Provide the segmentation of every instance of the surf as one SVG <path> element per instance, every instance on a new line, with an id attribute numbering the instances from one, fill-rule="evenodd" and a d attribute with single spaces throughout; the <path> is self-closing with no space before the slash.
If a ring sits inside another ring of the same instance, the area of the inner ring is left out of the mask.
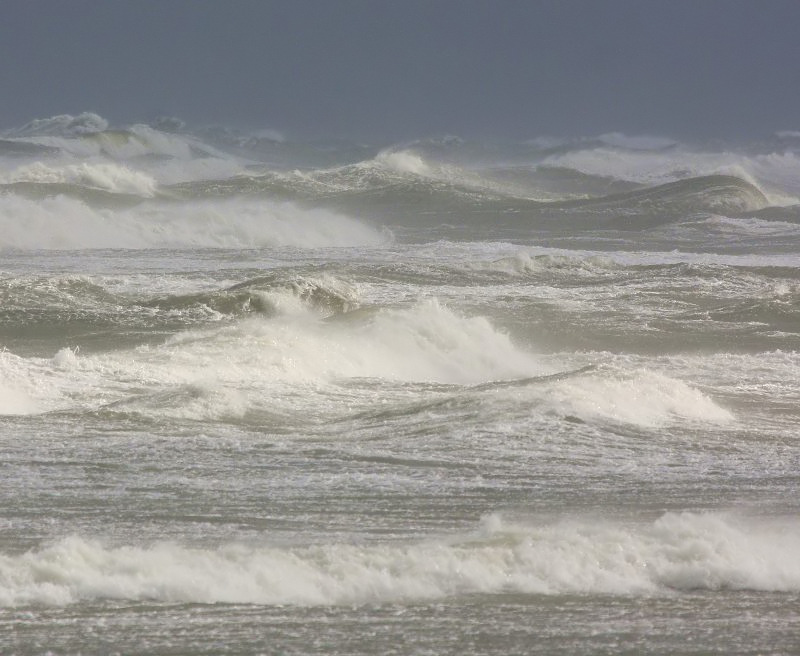
<path id="1" fill-rule="evenodd" d="M 317 606 L 415 603 L 475 595 L 495 596 L 513 594 L 540 596 L 601 594 L 614 596 L 665 597 L 680 591 L 733 591 L 797 592 L 800 588 L 800 571 L 793 556 L 800 547 L 800 530 L 796 524 L 717 513 L 668 513 L 650 522 L 574 518 L 560 521 L 510 521 L 497 514 L 487 516 L 473 534 L 434 538 L 422 542 L 375 544 L 329 543 L 307 546 L 287 546 L 231 543 L 214 546 L 187 546 L 171 543 L 144 545 L 106 545 L 99 541 L 72 536 L 20 555 L 0 554 L 0 605 L 5 607 L 56 606 L 111 600 L 138 602 Z"/>

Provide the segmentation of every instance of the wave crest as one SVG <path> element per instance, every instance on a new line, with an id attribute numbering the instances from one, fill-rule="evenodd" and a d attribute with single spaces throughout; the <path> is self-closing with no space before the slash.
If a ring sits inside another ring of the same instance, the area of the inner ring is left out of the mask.
<path id="1" fill-rule="evenodd" d="M 468 594 L 560 594 L 665 595 L 675 591 L 723 589 L 800 592 L 800 566 L 795 556 L 800 548 L 800 526 L 794 521 L 778 524 L 721 514 L 669 513 L 651 523 L 629 524 L 597 520 L 570 520 L 554 523 L 510 522 L 491 514 L 473 535 L 406 544 L 323 544 L 315 546 L 279 547 L 235 544 L 191 548 L 170 543 L 111 547 L 75 536 L 62 539 L 47 547 L 16 556 L 0 555 L 0 606 L 10 607 L 34 604 L 63 605 L 83 600 L 114 599 L 184 603 L 229 603 L 313 605 L 385 603 L 436 599 Z"/>
<path id="2" fill-rule="evenodd" d="M 147 198 L 155 196 L 157 189 L 157 183 L 150 175 L 115 163 L 90 163 L 86 162 L 61 166 L 50 166 L 41 162 L 34 163 L 17 169 L 0 179 L 3 184 L 29 183 L 47 185 L 73 185 L 122 194 L 132 194 Z"/>
<path id="3" fill-rule="evenodd" d="M 102 132 L 108 129 L 109 124 L 107 120 L 92 112 L 84 112 L 76 116 L 66 114 L 58 115 L 44 119 L 34 119 L 20 128 L 11 131 L 8 136 L 23 137 L 56 136 L 69 138 Z"/>
<path id="4" fill-rule="evenodd" d="M 318 209 L 303 209 L 293 204 L 246 200 L 199 201 L 181 204 L 141 205 L 116 211 L 92 208 L 82 201 L 61 196 L 36 201 L 13 195 L 0 197 L 0 248 L 36 249 L 147 248 L 260 248 L 282 246 L 307 248 L 358 246 L 375 246 L 386 242 L 387 234 L 339 213 Z"/>

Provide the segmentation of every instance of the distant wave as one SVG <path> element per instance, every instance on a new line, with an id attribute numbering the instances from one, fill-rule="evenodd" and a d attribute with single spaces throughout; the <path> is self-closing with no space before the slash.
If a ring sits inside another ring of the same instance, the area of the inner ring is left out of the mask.
<path id="1" fill-rule="evenodd" d="M 231 157 L 190 134 L 159 130 L 145 124 L 136 124 L 122 128 L 111 128 L 107 120 L 93 113 L 87 112 L 76 116 L 60 115 L 45 119 L 36 119 L 21 127 L 3 133 L 5 150 L 15 149 L 50 154 L 58 153 L 78 157 L 104 156 L 114 160 L 126 160 L 151 157 L 165 157 L 186 160 L 198 157 L 217 157 L 224 158 Z"/>
<path id="2" fill-rule="evenodd" d="M 634 151 L 609 147 L 605 144 L 594 148 L 583 148 L 549 156 L 542 161 L 544 165 L 573 169 L 589 175 L 599 175 L 651 185 L 714 175 L 727 175 L 741 178 L 760 190 L 769 200 L 769 205 L 790 205 L 800 202 L 800 155 L 791 151 L 750 154 L 732 151 L 712 152 L 695 151 L 682 148 L 660 150 Z"/>
<path id="3" fill-rule="evenodd" d="M 66 186 L 71 185 L 93 189 L 99 189 L 113 193 L 137 195 L 146 198 L 154 197 L 158 185 L 152 177 L 143 172 L 134 170 L 126 166 L 110 162 L 104 163 L 91 163 L 69 164 L 60 166 L 50 165 L 39 161 L 35 163 L 21 167 L 5 175 L 0 174 L 0 184 L 15 185 L 26 183 L 41 185 L 59 185 L 62 189 Z"/>
<path id="4" fill-rule="evenodd" d="M 5 229 L 0 238 L 0 247 L 35 247 L 36 234 L 55 205 L 64 204 L 66 216 L 74 216 L 75 236 L 61 234 L 58 224 L 44 240 L 48 248 L 78 248 L 82 242 L 104 247 L 145 247 L 155 242 L 154 231 L 172 245 L 247 245 L 325 243 L 325 239 L 310 240 L 311 233 L 328 234 L 328 243 L 343 243 L 328 232 L 331 219 L 303 227 L 307 240 L 287 235 L 285 220 L 275 221 L 275 207 L 286 203 L 349 217 L 363 217 L 376 226 L 472 226 L 572 230 L 576 228 L 644 230 L 676 222 L 757 213 L 760 220 L 773 220 L 765 208 L 800 205 L 800 155 L 789 148 L 761 153 L 692 150 L 667 138 L 612 133 L 587 139 L 487 145 L 452 137 L 425 139 L 379 149 L 354 144 L 293 142 L 284 136 L 258 130 L 250 134 L 223 129 L 191 130 L 177 118 L 116 128 L 94 113 L 34 120 L 20 128 L 6 132 L 0 144 L 0 222 Z M 234 211 L 227 225 L 221 217 L 206 225 L 203 218 L 214 203 Z M 262 202 L 274 209 L 262 225 L 247 219 Z M 30 213 L 31 235 L 13 223 L 5 208 L 13 205 L 19 223 Z M 130 207 L 143 199 L 154 202 L 137 210 Z M 70 200 L 87 206 L 87 212 L 77 212 Z M 184 219 L 189 212 L 198 217 L 194 226 Z M 23 209 L 24 199 L 44 203 Z M 124 211 L 116 217 L 105 216 L 110 209 Z M 235 210 L 236 203 L 245 203 L 250 209 Z M 205 232 L 203 238 L 194 231 L 199 225 Z M 155 209 L 161 199 L 172 203 Z"/>
<path id="5" fill-rule="evenodd" d="M 92 112 L 84 112 L 76 116 L 65 114 L 43 119 L 35 119 L 21 127 L 8 132 L 9 136 L 20 137 L 32 137 L 47 136 L 74 137 L 102 132 L 108 129 L 109 125 L 107 120 Z"/>
<path id="6" fill-rule="evenodd" d="M 671 222 L 701 212 L 740 212 L 764 208 L 770 204 L 763 192 L 752 184 L 736 176 L 714 175 L 686 179 L 633 191 L 578 203 L 572 205 L 610 216 L 610 223 L 617 227 L 630 227 L 654 225 Z M 565 203 L 562 207 L 571 206 Z"/>
<path id="7" fill-rule="evenodd" d="M 91 207 L 81 200 L 60 196 L 35 200 L 13 195 L 0 196 L 0 248 L 43 249 L 219 247 L 256 248 L 275 246 L 293 246 L 310 248 L 332 246 L 377 245 L 386 242 L 386 233 L 343 215 L 322 209 L 303 209 L 291 204 L 237 199 L 200 201 L 184 203 L 143 204 L 114 211 Z"/>

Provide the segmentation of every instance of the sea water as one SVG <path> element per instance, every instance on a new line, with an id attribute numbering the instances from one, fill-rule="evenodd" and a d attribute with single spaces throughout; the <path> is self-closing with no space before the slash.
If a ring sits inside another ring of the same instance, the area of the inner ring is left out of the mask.
<path id="1" fill-rule="evenodd" d="M 800 141 L 791 131 L 757 144 L 714 147 L 624 135 L 486 145 L 450 137 L 389 146 L 294 141 L 221 129 L 164 131 L 143 124 L 112 129 L 102 117 L 89 114 L 40 120 L 3 134 L 0 150 L 0 653 L 125 653 L 792 654 L 800 647 Z"/>

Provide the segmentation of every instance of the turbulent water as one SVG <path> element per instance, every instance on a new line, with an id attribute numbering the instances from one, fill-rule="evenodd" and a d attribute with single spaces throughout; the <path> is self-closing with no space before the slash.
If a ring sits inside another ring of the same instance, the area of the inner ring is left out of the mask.
<path id="1" fill-rule="evenodd" d="M 0 139 L 0 653 L 126 653 L 791 654 L 800 646 L 800 133 L 784 132 L 756 145 L 704 145 L 616 135 L 487 145 L 449 137 L 381 147 L 343 142 L 312 143 L 218 128 L 191 131 L 175 120 L 116 128 L 97 115 L 35 120 Z"/>

